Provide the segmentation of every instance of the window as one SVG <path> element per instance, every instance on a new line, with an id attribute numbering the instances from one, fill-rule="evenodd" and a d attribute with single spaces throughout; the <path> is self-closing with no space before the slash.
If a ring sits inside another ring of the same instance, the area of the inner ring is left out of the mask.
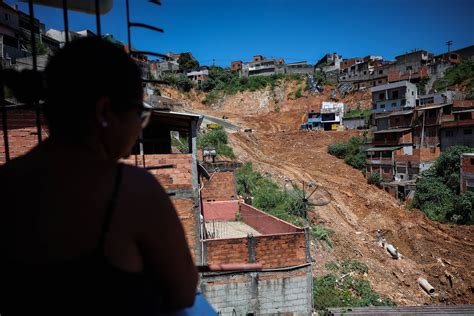
<path id="1" fill-rule="evenodd" d="M 381 104 L 380 107 L 382 109 L 386 108 L 385 107 L 385 104 Z"/>
<path id="2" fill-rule="evenodd" d="M 377 104 L 375 103 L 373 103 L 373 110 L 376 110 L 377 108 Z"/>
<path id="3" fill-rule="evenodd" d="M 412 66 L 407 66 L 406 69 L 407 71 L 412 70 Z"/>
<path id="4" fill-rule="evenodd" d="M 392 103 L 391 106 L 392 108 L 397 107 L 397 103 Z"/>
<path id="5" fill-rule="evenodd" d="M 383 70 L 379 70 L 378 73 L 379 74 L 383 74 Z"/>
<path id="6" fill-rule="evenodd" d="M 384 100 L 385 98 L 385 94 L 383 93 L 379 93 L 379 100 Z"/>
<path id="7" fill-rule="evenodd" d="M 454 135 L 454 134 L 453 130 L 446 130 L 445 134 L 447 138 L 448 137 L 453 137 Z"/>
<path id="8" fill-rule="evenodd" d="M 392 99 L 398 99 L 399 96 L 398 91 L 393 91 L 392 94 Z"/>
<path id="9" fill-rule="evenodd" d="M 391 168 L 389 167 L 383 167 L 383 173 L 384 173 L 388 174 L 391 173 Z"/>
<path id="10" fill-rule="evenodd" d="M 465 129 L 464 131 L 464 135 L 471 135 L 472 133 L 472 129 Z"/>
<path id="11" fill-rule="evenodd" d="M 366 75 L 367 73 L 367 71 L 364 71 L 363 74 Z"/>
<path id="12" fill-rule="evenodd" d="M 413 90 L 411 94 L 412 94 L 413 97 L 414 95 L 414 91 Z"/>
<path id="13" fill-rule="evenodd" d="M 470 160 L 470 164 L 473 165 L 474 165 L 474 158 L 471 158 Z"/>
<path id="14" fill-rule="evenodd" d="M 5 20 L 8 21 L 10 20 L 10 17 L 8 13 L 5 13 L 4 16 Z"/>
<path id="15" fill-rule="evenodd" d="M 395 123 L 398 124 L 400 123 L 400 118 L 395 118 Z"/>
<path id="16" fill-rule="evenodd" d="M 436 110 L 429 110 L 428 113 L 428 117 L 431 118 L 435 118 L 437 113 L 436 114 Z"/>
<path id="17" fill-rule="evenodd" d="M 378 84 L 381 84 L 383 82 L 380 80 L 378 80 Z"/>

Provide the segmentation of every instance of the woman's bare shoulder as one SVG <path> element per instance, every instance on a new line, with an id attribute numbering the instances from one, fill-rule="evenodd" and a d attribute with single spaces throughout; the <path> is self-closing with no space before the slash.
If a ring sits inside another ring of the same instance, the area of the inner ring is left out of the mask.
<path id="1" fill-rule="evenodd" d="M 128 196 L 133 197 L 140 198 L 144 202 L 156 204 L 162 204 L 163 200 L 167 200 L 168 196 L 166 192 L 155 177 L 155 176 L 143 168 L 130 165 L 124 165 L 124 187 Z"/>

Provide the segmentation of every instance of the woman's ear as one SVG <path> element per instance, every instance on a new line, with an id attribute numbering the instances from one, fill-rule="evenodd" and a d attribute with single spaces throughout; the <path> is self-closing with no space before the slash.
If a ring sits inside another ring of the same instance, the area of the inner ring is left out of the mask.
<path id="1" fill-rule="evenodd" d="M 111 102 L 109 97 L 102 96 L 104 97 L 100 97 L 96 103 L 95 119 L 96 125 L 100 127 L 101 128 L 107 128 L 111 123 L 114 117 Z"/>

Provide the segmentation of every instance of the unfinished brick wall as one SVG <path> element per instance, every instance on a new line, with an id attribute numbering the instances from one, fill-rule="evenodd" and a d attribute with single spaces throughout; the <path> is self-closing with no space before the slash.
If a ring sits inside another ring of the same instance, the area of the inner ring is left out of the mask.
<path id="1" fill-rule="evenodd" d="M 265 268 L 271 268 L 295 266 L 307 263 L 306 256 L 306 251 L 305 236 L 303 232 L 300 233 L 262 236 L 255 237 L 256 242 L 255 249 L 255 257 L 257 263 L 262 263 Z"/>
<path id="2" fill-rule="evenodd" d="M 155 176 L 155 177 L 170 195 L 171 199 L 183 226 L 190 249 L 195 257 L 196 235 L 196 221 L 194 209 L 194 203 L 192 179 L 192 154 L 161 154 L 159 155 L 145 155 L 145 159 L 140 155 L 132 155 L 124 162 L 141 167 L 151 168 L 148 171 Z M 160 165 L 170 165 L 170 167 L 157 169 L 152 168 Z"/>
<path id="3" fill-rule="evenodd" d="M 18 157 L 26 153 L 38 144 L 38 137 L 36 123 L 36 112 L 29 110 L 7 110 L 7 119 L 8 137 L 10 158 Z M 0 164 L 6 163 L 3 129 L 3 119 L 0 113 Z M 41 115 L 42 129 L 42 139 L 46 139 L 48 132 L 44 118 Z"/>
<path id="4" fill-rule="evenodd" d="M 227 239 L 223 239 L 205 240 L 205 246 L 207 258 L 207 263 L 210 264 L 247 263 L 249 262 L 248 239 L 246 238 L 231 238 Z"/>
<path id="5" fill-rule="evenodd" d="M 272 268 L 296 266 L 307 263 L 305 236 L 303 231 L 298 233 L 271 235 L 265 235 L 248 238 L 239 238 L 215 239 L 205 240 L 205 249 L 207 264 L 247 263 L 253 262 L 262 263 L 264 268 Z"/>
<path id="6" fill-rule="evenodd" d="M 439 156 L 441 152 L 439 147 L 434 147 L 430 148 L 413 148 L 413 155 L 404 155 L 403 149 L 395 150 L 395 161 L 398 162 L 403 161 L 407 162 L 409 161 L 414 163 L 425 162 L 430 162 L 436 160 Z"/>
<path id="7" fill-rule="evenodd" d="M 288 223 L 268 214 L 249 205 L 244 203 L 240 203 L 240 212 L 242 216 L 243 221 L 247 224 L 255 229 L 262 234 L 275 234 L 288 233 L 299 232 L 304 231 L 300 228 L 295 226 Z"/>
<path id="8" fill-rule="evenodd" d="M 257 315 L 310 315 L 312 311 L 312 299 L 311 266 L 303 267 L 290 271 L 268 272 L 249 272 L 245 273 L 228 275 L 208 274 L 203 274 L 201 280 L 201 290 L 208 300 L 221 315 L 246 315 L 250 314 Z"/>
<path id="9" fill-rule="evenodd" d="M 203 177 L 202 182 L 203 187 L 201 191 L 202 201 L 221 201 L 232 200 L 237 198 L 237 192 L 235 175 L 235 171 L 226 171 L 222 172 L 216 172 L 212 174 L 212 178 L 208 180 Z"/>

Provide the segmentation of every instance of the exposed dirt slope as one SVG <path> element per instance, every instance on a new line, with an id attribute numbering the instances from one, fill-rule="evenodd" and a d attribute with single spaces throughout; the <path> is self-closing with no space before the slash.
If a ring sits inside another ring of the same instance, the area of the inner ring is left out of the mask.
<path id="1" fill-rule="evenodd" d="M 452 227 L 430 221 L 421 212 L 408 210 L 387 193 L 367 184 L 362 174 L 326 152 L 328 144 L 348 138 L 355 132 L 306 132 L 291 131 L 287 132 L 258 133 L 249 135 L 241 133 L 231 135 L 231 143 L 239 158 L 244 161 L 253 161 L 261 171 L 270 173 L 276 180 L 286 178 L 313 181 L 322 186 L 316 197 L 316 202 L 331 199 L 331 204 L 315 208 L 313 220 L 333 229 L 335 245 L 333 253 L 320 249 L 314 249 L 315 263 L 315 276 L 326 273 L 324 266 L 327 261 L 336 259 L 353 258 L 365 263 L 369 266 L 368 278 L 376 291 L 389 296 L 400 304 L 417 304 L 442 302 L 457 303 L 474 303 L 473 287 L 474 237 L 474 227 Z M 403 256 L 402 260 L 392 260 L 384 250 L 376 245 L 374 236 L 377 229 L 383 230 L 388 241 L 398 247 Z M 427 278 L 437 290 L 439 294 L 432 298 L 422 292 L 416 281 L 419 276 Z M 451 288 L 448 276 L 450 274 L 453 285 Z"/>
<path id="2" fill-rule="evenodd" d="M 229 120 L 244 127 L 253 127 L 254 133 L 237 133 L 230 135 L 230 142 L 240 161 L 252 161 L 259 171 L 269 173 L 277 182 L 286 179 L 312 181 L 321 186 L 314 197 L 316 203 L 330 201 L 327 205 L 316 208 L 312 215 L 313 221 L 333 229 L 334 251 L 314 247 L 315 275 L 326 274 L 324 264 L 329 260 L 351 258 L 366 263 L 369 268 L 368 278 L 376 291 L 389 296 L 399 304 L 406 305 L 444 302 L 453 304 L 474 303 L 474 227 L 444 225 L 429 220 L 419 211 L 408 210 L 389 194 L 367 183 L 363 175 L 340 160 L 327 154 L 327 144 L 345 140 L 359 132 L 354 131 L 336 132 L 303 132 L 298 130 L 308 106 L 317 108 L 321 101 L 329 100 L 330 89 L 326 89 L 324 94 L 292 100 L 285 99 L 278 103 L 279 112 L 271 110 L 258 112 L 259 104 L 254 102 L 254 111 L 250 109 L 256 93 L 242 103 L 239 98 L 248 98 L 246 94 L 236 95 L 227 99 L 227 104 L 219 108 L 211 108 L 200 103 L 201 98 L 173 92 L 172 96 L 181 100 L 186 108 L 217 116 L 228 116 Z M 375 233 L 377 229 L 384 230 L 387 241 L 397 246 L 404 257 L 400 260 L 392 260 L 386 252 L 375 244 Z M 370 99 L 366 92 L 344 98 L 350 108 L 370 106 Z M 416 281 L 419 276 L 427 278 L 438 292 L 434 297 L 430 297 L 421 290 Z M 245 103 L 247 112 L 238 106 Z"/>

